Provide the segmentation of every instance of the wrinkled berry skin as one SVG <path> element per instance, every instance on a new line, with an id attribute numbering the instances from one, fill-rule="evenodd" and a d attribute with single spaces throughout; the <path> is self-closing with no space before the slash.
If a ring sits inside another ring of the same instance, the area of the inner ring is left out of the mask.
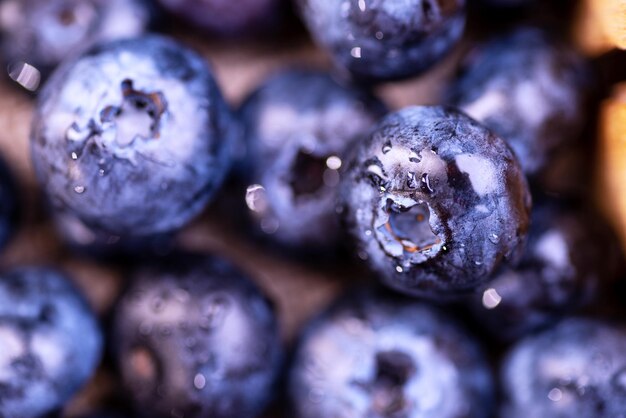
<path id="1" fill-rule="evenodd" d="M 418 75 L 440 61 L 461 38 L 465 21 L 465 0 L 299 0 L 298 3 L 304 20 L 316 42 L 331 53 L 336 64 L 359 80 L 372 81 L 396 80 Z"/>
<path id="2" fill-rule="evenodd" d="M 97 320 L 85 299 L 65 276 L 56 271 L 42 268 L 24 267 L 0 274 L 0 417 L 34 418 L 45 415 L 61 407 L 91 376 L 100 360 L 103 341 Z"/>
<path id="3" fill-rule="evenodd" d="M 436 308 L 398 296 L 371 291 L 361 291 L 340 300 L 308 327 L 297 349 L 290 375 L 289 390 L 296 418 L 336 417 L 372 417 L 381 418 L 404 417 L 410 418 L 425 417 L 449 418 L 456 417 L 489 417 L 493 404 L 493 384 L 489 370 L 478 344 L 450 318 Z"/>
<path id="4" fill-rule="evenodd" d="M 383 104 L 368 94 L 354 87 L 339 84 L 326 73 L 292 70 L 276 75 L 268 81 L 247 100 L 242 109 L 246 140 L 249 148 L 249 160 L 253 173 L 246 199 L 251 215 L 257 219 L 261 229 L 283 245 L 308 249 L 325 249 L 336 247 L 339 241 L 340 229 L 336 212 L 339 171 L 347 150 L 366 133 L 387 112 Z"/>
<path id="5" fill-rule="evenodd" d="M 154 19 L 154 14 L 146 0 L 5 0 L 0 3 L 0 26 L 2 53 L 7 64 L 26 62 L 47 74 L 63 60 L 92 45 L 97 42 L 139 36 L 147 29 Z"/>
<path id="6" fill-rule="evenodd" d="M 19 201 L 17 188 L 13 176 L 10 172 L 6 162 L 0 159 L 0 249 L 5 247 L 15 230 L 19 219 Z"/>
<path id="7" fill-rule="evenodd" d="M 280 10 L 281 0 L 201 0 L 157 0 L 165 9 L 183 18 L 197 27 L 216 34 L 224 36 L 241 35 L 257 33 L 262 29 L 267 28 L 276 21 Z"/>
<path id="8" fill-rule="evenodd" d="M 480 293 L 472 296 L 471 307 L 478 323 L 497 339 L 510 341 L 550 324 L 567 314 L 586 305 L 597 297 L 602 287 L 606 287 L 616 279 L 623 264 L 619 245 L 607 225 L 599 221 L 599 215 L 591 212 L 558 205 L 554 203 L 544 203 L 533 209 L 532 223 L 524 256 L 517 267 L 502 269 Z"/>
<path id="9" fill-rule="evenodd" d="M 163 37 L 151 36 L 100 45 L 57 71 L 39 96 L 31 137 L 31 152 L 37 176 L 55 209 L 75 215 L 88 226 L 118 235 L 145 236 L 173 231 L 185 225 L 204 208 L 221 184 L 230 165 L 231 145 L 238 130 L 209 70 L 201 57 L 178 43 Z"/>
<path id="10" fill-rule="evenodd" d="M 521 255 L 529 223 L 531 199 L 525 179 L 513 154 L 504 141 L 467 116 L 451 108 L 435 107 L 409 107 L 386 116 L 368 137 L 358 145 L 342 179 L 341 193 L 346 224 L 358 247 L 358 253 L 381 278 L 384 283 L 407 294 L 426 296 L 450 295 L 471 290 L 488 280 L 490 275 L 504 262 L 516 262 Z"/>
<path id="11" fill-rule="evenodd" d="M 569 140 L 576 139 L 585 120 L 589 71 L 585 62 L 570 47 L 562 44 L 540 29 L 532 28 L 522 28 L 489 42 L 470 53 L 448 93 L 448 101 L 495 132 L 511 145 L 527 175 L 535 174 L 547 165 L 555 149 Z"/>
<path id="12" fill-rule="evenodd" d="M 255 286 L 225 262 L 201 256 L 187 256 L 169 258 L 137 273 L 132 284 L 119 303 L 114 320 L 115 353 L 122 378 L 137 407 L 137 411 L 148 417 L 171 417 L 174 411 L 184 417 L 251 417 L 259 415 L 273 393 L 273 387 L 282 358 L 277 324 L 271 305 Z"/>
<path id="13" fill-rule="evenodd" d="M 502 372 L 502 382 L 505 402 L 500 416 L 514 418 L 544 417 L 563 418 L 575 417 L 584 418 L 614 418 L 622 416 L 626 408 L 626 330 L 622 327 L 614 327 L 598 321 L 583 319 L 568 319 L 552 329 L 521 341 L 513 348 L 504 362 Z"/>

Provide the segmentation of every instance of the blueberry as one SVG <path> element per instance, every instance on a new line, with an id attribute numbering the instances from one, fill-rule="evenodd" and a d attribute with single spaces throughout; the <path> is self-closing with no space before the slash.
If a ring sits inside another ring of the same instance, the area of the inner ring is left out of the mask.
<path id="1" fill-rule="evenodd" d="M 336 64 L 360 80 L 377 81 L 400 79 L 418 75 L 440 61 L 461 38 L 465 21 L 465 0 L 298 0 L 304 20 L 316 42 L 331 53 Z"/>
<path id="2" fill-rule="evenodd" d="M 102 349 L 102 337 L 97 320 L 84 298 L 64 275 L 54 270 L 41 268 L 23 267 L 0 274 L 0 416 L 26 418 L 39 417 L 60 408 L 91 376 L 99 362 Z"/>
<path id="3" fill-rule="evenodd" d="M 114 324 L 115 353 L 122 377 L 139 410 L 149 417 L 252 417 L 261 413 L 271 394 L 282 356 L 276 320 L 271 306 L 255 286 L 227 263 L 206 257 L 186 255 L 169 258 L 136 274 L 133 282 L 119 303 Z"/>
<path id="4" fill-rule="evenodd" d="M 529 175 L 535 174 L 547 165 L 556 148 L 579 135 L 585 118 L 586 91 L 589 73 L 585 62 L 569 47 L 552 38 L 549 34 L 539 29 L 525 27 L 499 37 L 478 48 L 469 54 L 461 71 L 449 90 L 448 94 L 450 103 L 459 107 L 475 119 L 483 123 L 507 141 L 515 151 L 525 173 Z"/>
<path id="5" fill-rule="evenodd" d="M 232 143 L 239 130 L 209 70 L 201 57 L 178 43 L 163 37 L 150 36 L 103 44 L 65 65 L 55 73 L 40 95 L 31 136 L 31 151 L 37 175 L 55 209 L 74 215 L 87 225 L 117 235 L 143 236 L 168 232 L 184 226 L 203 209 L 221 184 L 230 165 Z"/>
<path id="6" fill-rule="evenodd" d="M 197 27 L 221 35 L 239 35 L 257 33 L 262 29 L 268 29 L 276 20 L 280 10 L 281 0 L 205 0 L 201 1 L 193 0 L 157 0 L 163 7 L 185 19 Z"/>
<path id="7" fill-rule="evenodd" d="M 493 384 L 490 373 L 482 353 L 476 342 L 446 314 L 434 307 L 398 296 L 391 296 L 371 290 L 356 292 L 341 299 L 308 326 L 296 352 L 290 375 L 289 391 L 298 418 L 337 417 L 435 417 L 439 418 L 466 417 L 489 417 L 492 407 Z"/>
<path id="8" fill-rule="evenodd" d="M 504 262 L 514 263 L 521 255 L 529 223 L 530 196 L 525 179 L 513 154 L 504 141 L 470 118 L 452 108 L 434 107 L 410 107 L 386 116 L 366 139 L 359 143 L 342 179 L 341 192 L 346 223 L 358 246 L 358 253 L 387 285 L 409 294 L 431 296 L 457 293 L 470 290 L 488 280 L 490 275 Z"/>
<path id="9" fill-rule="evenodd" d="M 347 151 L 359 137 L 365 134 L 385 112 L 385 106 L 366 93 L 353 87 L 339 84 L 326 73 L 292 70 L 282 73 L 272 78 L 253 94 L 244 105 L 242 111 L 253 174 L 247 193 L 247 204 L 262 229 L 286 246 L 313 248 L 331 248 L 338 243 L 339 231 L 336 210 L 336 196 L 339 179 L 339 169 Z"/>
<path id="10" fill-rule="evenodd" d="M 551 202 L 542 204 L 534 208 L 528 242 L 524 257 L 517 267 L 504 269 L 478 294 L 472 297 L 472 310 L 480 324 L 498 339 L 511 340 L 550 324 L 559 318 L 591 302 L 599 293 L 601 289 L 611 283 L 618 273 L 621 263 L 619 245 L 606 225 L 602 224 L 599 216 L 591 211 L 576 209 Z"/>
<path id="11" fill-rule="evenodd" d="M 0 248 L 4 247 L 14 232 L 19 219 L 19 201 L 17 187 L 13 176 L 10 172 L 8 167 L 4 161 L 0 159 Z"/>
<path id="12" fill-rule="evenodd" d="M 11 77 L 16 78 L 21 74 L 22 82 L 27 87 L 37 88 L 32 77 L 36 77 L 30 66 L 34 67 L 46 75 L 63 60 L 90 46 L 96 42 L 137 36 L 143 33 L 153 20 L 153 14 L 146 0 L 5 0 L 0 3 L 0 28 L 2 51 L 5 60 L 10 66 Z"/>
<path id="13" fill-rule="evenodd" d="M 503 364 L 502 381 L 506 401 L 501 416 L 514 418 L 539 417 L 564 418 L 568 417 L 591 418 L 615 418 L 623 416 L 626 406 L 626 329 L 609 325 L 598 321 L 583 319 L 570 319 L 563 322 L 553 329 L 521 341 L 511 351 Z"/>

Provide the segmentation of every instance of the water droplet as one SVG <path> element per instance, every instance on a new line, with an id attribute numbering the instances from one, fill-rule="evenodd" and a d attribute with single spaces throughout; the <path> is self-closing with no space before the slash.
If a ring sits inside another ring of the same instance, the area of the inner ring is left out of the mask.
<path id="1" fill-rule="evenodd" d="M 422 190 L 427 193 L 433 193 L 434 189 L 432 187 L 430 182 L 430 178 L 428 173 L 423 173 L 421 180 L 422 186 Z"/>
<path id="2" fill-rule="evenodd" d="M 358 0 L 358 5 L 359 9 L 363 12 L 367 11 L 365 10 L 367 9 L 365 0 Z"/>
<path id="3" fill-rule="evenodd" d="M 482 303 L 485 308 L 490 310 L 495 308 L 499 305 L 502 300 L 502 298 L 494 288 L 490 288 L 485 290 L 482 297 Z"/>
<path id="4" fill-rule="evenodd" d="M 560 401 L 562 399 L 563 395 L 562 391 L 558 388 L 554 388 L 550 390 L 548 394 L 548 397 L 551 401 L 556 402 Z"/>
<path id="5" fill-rule="evenodd" d="M 492 233 L 490 234 L 489 234 L 488 238 L 493 244 L 497 244 L 500 242 L 500 238 L 497 234 L 493 233 Z"/>
<path id="6" fill-rule="evenodd" d="M 411 189 L 416 189 L 418 185 L 416 178 L 416 174 L 413 172 L 408 172 L 407 175 L 407 187 Z"/>
<path id="7" fill-rule="evenodd" d="M 8 65 L 8 73 L 11 79 L 16 82 L 29 91 L 35 91 L 39 87 L 41 80 L 41 74 L 39 70 L 33 66 L 25 62 L 15 62 Z"/>
<path id="8" fill-rule="evenodd" d="M 78 158 L 78 156 L 76 152 L 71 152 L 71 159 L 73 160 L 77 160 Z"/>
<path id="9" fill-rule="evenodd" d="M 326 165 L 329 169 L 333 170 L 337 170 L 341 168 L 342 164 L 342 160 L 339 157 L 335 156 L 329 156 L 326 161 Z"/>
<path id="10" fill-rule="evenodd" d="M 361 57 L 361 48 L 359 47 L 355 47 L 351 49 L 351 56 L 355 58 L 360 59 Z"/>
<path id="11" fill-rule="evenodd" d="M 481 261 L 474 261 L 474 263 L 476 266 L 480 266 L 484 263 Z"/>
<path id="12" fill-rule="evenodd" d="M 390 142 L 386 142 L 383 146 L 382 149 L 382 153 L 385 154 L 389 153 L 392 149 L 392 146 Z"/>
<path id="13" fill-rule="evenodd" d="M 251 210 L 258 213 L 262 213 L 266 211 L 268 207 L 267 197 L 265 188 L 259 184 L 254 184 L 247 187 L 246 191 L 245 200 L 248 207 Z"/>
<path id="14" fill-rule="evenodd" d="M 396 270 L 398 273 L 402 273 L 403 272 L 403 268 L 400 266 L 396 266 Z"/>
<path id="15" fill-rule="evenodd" d="M 206 378 L 200 373 L 199 373 L 195 375 L 193 383 L 194 383 L 194 387 L 199 390 L 203 389 L 206 385 Z"/>
<path id="16" fill-rule="evenodd" d="M 367 236 L 371 236 L 372 232 L 372 231 L 368 229 L 368 230 L 365 231 L 365 235 Z"/>
<path id="17" fill-rule="evenodd" d="M 79 185 L 74 187 L 74 192 L 78 194 L 80 194 L 84 193 L 86 189 L 84 188 L 86 187 L 82 186 Z"/>
<path id="18" fill-rule="evenodd" d="M 104 169 L 99 169 L 98 173 L 100 177 L 103 177 L 106 173 Z"/>

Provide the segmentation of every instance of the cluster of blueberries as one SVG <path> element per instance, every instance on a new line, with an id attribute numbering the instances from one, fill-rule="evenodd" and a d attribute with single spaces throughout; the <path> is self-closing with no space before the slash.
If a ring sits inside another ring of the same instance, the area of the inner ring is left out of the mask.
<path id="1" fill-rule="evenodd" d="M 557 199 L 546 192 L 545 179 L 565 150 L 577 147 L 593 104 L 594 68 L 554 34 L 538 26 L 516 26 L 469 51 L 438 105 L 391 110 L 371 92 L 381 83 L 419 76 L 446 57 L 462 41 L 469 4 L 462 0 L 298 0 L 293 2 L 315 42 L 333 58 L 334 72 L 288 68 L 263 83 L 236 112 L 226 103 L 206 61 L 194 51 L 167 36 L 145 34 L 167 11 L 211 33 L 226 36 L 270 30 L 286 15 L 280 0 L 162 0 L 153 4 L 138 0 L 3 0 L 0 4 L 1 47 L 12 79 L 37 93 L 30 142 L 33 166 L 59 232 L 71 248 L 103 257 L 119 252 L 140 260 L 112 314 L 110 332 L 104 333 L 84 297 L 64 274 L 50 268 L 22 267 L 0 274 L 0 418 L 60 417 L 65 403 L 90 379 L 106 351 L 113 358 L 136 417 L 257 417 L 281 393 L 285 416 L 305 418 L 532 417 L 618 418 L 626 416 L 626 328 L 614 320 L 623 261 L 613 233 L 590 206 L 589 195 Z M 272 302 L 232 264 L 218 258 L 168 248 L 173 236 L 222 195 L 226 181 L 236 193 L 258 235 L 286 253 L 338 259 L 349 253 L 376 279 L 348 292 L 308 325 L 293 350 L 284 350 Z M 17 190 L 4 164 L 0 168 L 0 243 L 7 244 L 19 213 Z M 474 0 L 479 10 L 532 7 L 541 1 Z M 117 412 L 102 411 L 92 417 L 118 417 Z M 493 376 L 494 362 L 500 369 L 500 380 Z"/>

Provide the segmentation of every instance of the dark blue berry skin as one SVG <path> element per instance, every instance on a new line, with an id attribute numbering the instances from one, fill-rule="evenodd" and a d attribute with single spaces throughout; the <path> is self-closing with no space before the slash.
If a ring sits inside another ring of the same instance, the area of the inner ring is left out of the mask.
<path id="1" fill-rule="evenodd" d="M 536 28 L 521 28 L 493 40 L 476 49 L 468 55 L 463 66 L 448 92 L 448 102 L 458 107 L 505 139 L 512 146 L 527 176 L 535 174 L 546 166 L 557 147 L 578 136 L 585 120 L 589 70 L 584 60 L 569 47 L 552 38 L 548 33 Z"/>
<path id="2" fill-rule="evenodd" d="M 525 254 L 519 265 L 514 268 L 506 268 L 499 272 L 483 290 L 472 298 L 471 306 L 477 322 L 494 337 L 501 340 L 515 340 L 528 333 L 552 324 L 558 319 L 590 303 L 617 278 L 623 264 L 619 244 L 607 226 L 602 223 L 599 215 L 588 210 L 575 209 L 551 202 L 534 207 L 532 215 L 532 222 Z"/>
<path id="3" fill-rule="evenodd" d="M 199 28 L 218 35 L 227 36 L 236 36 L 257 33 L 262 29 L 267 29 L 279 19 L 282 0 L 205 0 L 201 1 L 195 0 L 157 0 L 163 8 L 183 18 L 190 23 Z"/>
<path id="4" fill-rule="evenodd" d="M 461 38 L 465 21 L 465 0 L 385 0 L 299 0 L 298 3 L 304 20 L 316 42 L 331 54 L 336 64 L 357 79 L 367 81 L 380 81 L 400 79 L 418 75 L 431 67 L 442 59 Z"/>
<path id="5" fill-rule="evenodd" d="M 513 154 L 504 141 L 470 118 L 454 109 L 439 107 L 409 107 L 385 117 L 367 138 L 359 143 L 342 179 L 341 194 L 347 228 L 356 241 L 358 253 L 380 277 L 384 283 L 407 294 L 436 297 L 469 291 L 488 281 L 491 275 L 503 262 L 514 263 L 521 256 L 529 223 L 531 199 L 525 179 Z"/>
<path id="6" fill-rule="evenodd" d="M 255 286 L 225 262 L 200 256 L 176 256 L 136 273 L 134 280 L 117 307 L 114 324 L 115 353 L 123 381 L 140 412 L 146 417 L 253 417 L 262 413 L 273 392 L 273 388 L 282 360 L 282 355 L 278 328 L 271 305 Z"/>
<path id="7" fill-rule="evenodd" d="M 5 246 L 15 231 L 19 218 L 19 201 L 17 187 L 13 177 L 9 170 L 9 168 L 4 161 L 0 159 L 0 249 Z"/>
<path id="8" fill-rule="evenodd" d="M 3 57 L 8 65 L 24 62 L 34 66 L 46 75 L 66 58 L 98 42 L 137 36 L 141 35 L 154 20 L 154 13 L 148 2 L 143 0 L 5 0 L 0 3 L 0 27 Z"/>
<path id="9" fill-rule="evenodd" d="M 74 215 L 88 226 L 118 235 L 145 236 L 169 232 L 184 226 L 202 210 L 217 191 L 230 167 L 231 147 L 239 130 L 208 68 L 200 56 L 169 38 L 151 36 L 103 44 L 61 67 L 53 76 L 40 95 L 31 134 L 31 151 L 36 173 L 54 209 Z"/>
<path id="10" fill-rule="evenodd" d="M 100 360 L 103 341 L 97 320 L 85 299 L 64 275 L 51 269 L 24 267 L 0 274 L 0 416 L 27 418 L 39 417 L 59 409 L 91 376 Z"/>
<path id="11" fill-rule="evenodd" d="M 478 344 L 456 323 L 442 311 L 428 305 L 397 296 L 369 290 L 357 292 L 340 300 L 308 326 L 299 344 L 290 374 L 289 391 L 296 418 L 336 417 L 408 418 L 427 417 L 448 418 L 472 417 L 477 418 L 491 416 L 493 405 L 493 385 L 490 372 Z"/>
<path id="12" fill-rule="evenodd" d="M 340 178 L 339 169 L 347 152 L 387 111 L 381 102 L 355 87 L 339 84 L 326 73 L 296 70 L 290 70 L 272 77 L 249 98 L 241 110 L 252 175 L 246 196 L 246 204 L 262 230 L 284 246 L 311 249 L 327 249 L 336 247 L 340 236 L 337 212 L 337 190 Z"/>
<path id="13" fill-rule="evenodd" d="M 623 326 L 616 327 L 597 321 L 585 319 L 568 319 L 552 329 L 520 341 L 510 352 L 504 362 L 502 372 L 502 386 L 505 400 L 501 416 L 513 418 L 545 417 L 558 418 L 578 417 L 583 418 L 613 418 L 622 417 L 626 408 L 626 331 Z"/>

